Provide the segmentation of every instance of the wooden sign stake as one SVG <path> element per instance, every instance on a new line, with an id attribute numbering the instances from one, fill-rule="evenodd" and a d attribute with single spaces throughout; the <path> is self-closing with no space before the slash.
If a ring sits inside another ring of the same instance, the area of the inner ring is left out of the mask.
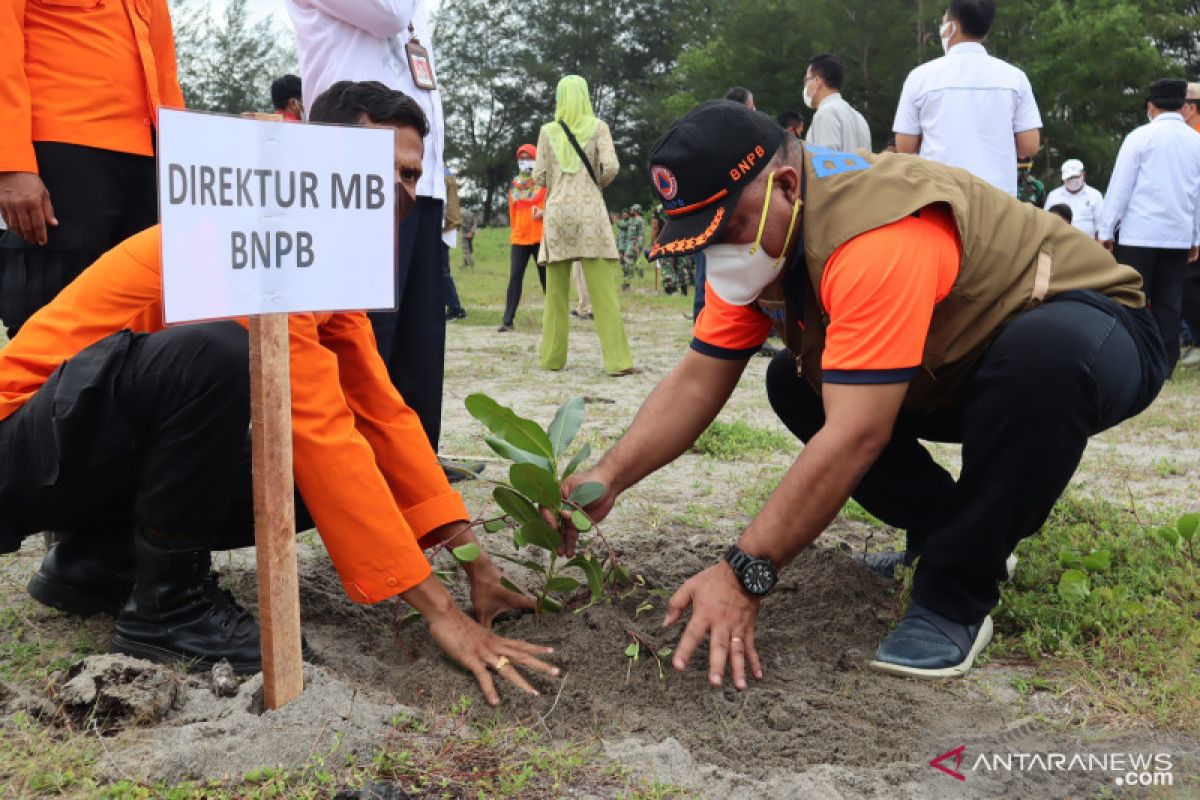
<path id="1" fill-rule="evenodd" d="M 303 692 L 303 672 L 295 527 L 288 314 L 280 313 L 249 317 L 253 483 L 264 697 L 266 708 L 278 710 Z"/>

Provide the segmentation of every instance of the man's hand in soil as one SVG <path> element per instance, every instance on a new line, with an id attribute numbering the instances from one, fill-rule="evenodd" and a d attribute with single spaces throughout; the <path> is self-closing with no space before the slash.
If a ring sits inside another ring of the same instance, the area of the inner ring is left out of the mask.
<path id="1" fill-rule="evenodd" d="M 42 245 L 47 243 L 47 226 L 58 226 L 48 191 L 38 174 L 26 172 L 0 172 L 0 213 L 12 231 L 27 241 Z"/>
<path id="2" fill-rule="evenodd" d="M 688 607 L 692 607 L 692 615 L 673 657 L 672 664 L 677 671 L 684 672 L 693 653 L 706 636 L 710 639 L 709 652 L 709 682 L 714 688 L 722 685 L 727 665 L 731 666 L 734 685 L 739 691 L 747 688 L 746 671 L 747 662 L 755 678 L 762 679 L 763 672 L 754 642 L 755 627 L 760 601 L 745 592 L 728 564 L 723 561 L 688 579 L 670 599 L 663 625 L 668 626 L 679 621 Z"/>
<path id="3" fill-rule="evenodd" d="M 475 622 L 457 607 L 445 586 L 431 574 L 427 579 L 403 594 L 403 599 L 426 619 L 432 637 L 448 658 L 474 675 L 488 703 L 494 706 L 499 704 L 500 698 L 493 679 L 493 671 L 529 695 L 539 694 L 518 670 L 518 665 L 557 677 L 561 670 L 535 657 L 553 652 L 551 648 L 502 637 Z"/>
<path id="4" fill-rule="evenodd" d="M 449 549 L 472 543 L 481 548 L 475 560 L 461 564 L 470 581 L 472 602 L 477 620 L 485 627 L 490 627 L 496 616 L 507 611 L 518 610 L 534 611 L 535 605 L 533 599 L 505 588 L 501 583 L 502 573 L 480 545 L 469 524 L 464 521 L 446 525 L 433 531 L 433 535 Z"/>

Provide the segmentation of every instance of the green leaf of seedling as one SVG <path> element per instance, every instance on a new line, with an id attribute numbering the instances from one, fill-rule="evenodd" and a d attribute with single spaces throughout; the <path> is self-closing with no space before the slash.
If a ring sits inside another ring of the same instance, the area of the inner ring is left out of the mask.
<path id="1" fill-rule="evenodd" d="M 503 560 L 523 567 L 539 574 L 545 574 L 545 567 L 539 562 L 528 559 L 522 559 L 510 556 L 500 553 L 496 553 L 495 556 Z"/>
<path id="2" fill-rule="evenodd" d="M 591 449 L 590 444 L 585 443 L 568 464 L 560 477 L 564 480 L 575 472 L 581 464 L 589 458 L 591 454 Z"/>
<path id="3" fill-rule="evenodd" d="M 494 488 L 493 497 L 502 510 L 520 524 L 525 524 L 534 519 L 541 519 L 540 515 L 532 503 L 516 491 L 507 487 L 502 486 Z"/>
<path id="4" fill-rule="evenodd" d="M 605 493 L 605 488 L 602 483 L 594 482 L 589 482 L 578 485 L 571 493 L 569 499 L 572 503 L 585 508 L 600 497 Z"/>
<path id="5" fill-rule="evenodd" d="M 492 519 L 484 523 L 483 526 L 484 531 L 490 533 L 495 533 L 509 526 L 507 520 L 503 519 Z"/>
<path id="6" fill-rule="evenodd" d="M 549 438 L 537 423 L 519 416 L 512 409 L 502 406 L 489 396 L 478 393 L 466 397 L 465 405 L 469 413 L 481 422 L 496 435 L 518 449 L 550 460 L 554 459 L 554 451 Z"/>
<path id="7" fill-rule="evenodd" d="M 1111 565 L 1112 557 L 1110 550 L 1100 549 L 1102 550 L 1096 550 L 1081 559 L 1082 566 L 1089 572 L 1098 573 L 1107 571 Z"/>
<path id="8" fill-rule="evenodd" d="M 565 593 L 573 592 L 580 587 L 580 583 L 576 580 L 567 576 L 559 576 L 553 578 L 547 583 L 546 588 L 549 591 Z"/>
<path id="9" fill-rule="evenodd" d="M 481 553 L 479 545 L 472 542 L 453 548 L 452 553 L 456 560 L 463 563 L 473 562 L 480 557 Z"/>
<path id="10" fill-rule="evenodd" d="M 530 463 L 548 470 L 552 467 L 549 460 L 541 456 L 523 450 L 496 436 L 489 435 L 485 437 L 485 441 L 495 453 L 516 463 Z"/>
<path id="11" fill-rule="evenodd" d="M 1060 579 L 1058 586 L 1058 593 L 1063 600 L 1071 604 L 1083 602 L 1087 598 L 1091 590 L 1087 576 L 1083 571 L 1071 569 L 1064 572 Z"/>
<path id="12" fill-rule="evenodd" d="M 546 594 L 538 595 L 538 600 L 541 610 L 557 613 L 563 609 L 563 604 L 553 597 Z"/>
<path id="13" fill-rule="evenodd" d="M 672 648 L 668 647 L 664 647 L 658 651 L 657 656 L 661 659 L 665 659 L 671 656 L 673 652 Z"/>
<path id="14" fill-rule="evenodd" d="M 641 613 L 652 610 L 654 607 L 652 603 L 648 602 L 644 602 L 635 609 L 635 620 Z"/>
<path id="15" fill-rule="evenodd" d="M 624 655 L 636 661 L 640 653 L 640 644 L 638 641 L 634 641 L 624 650 Z"/>
<path id="16" fill-rule="evenodd" d="M 447 571 L 434 571 L 434 575 L 442 582 L 449 585 L 453 581 L 454 573 Z"/>
<path id="17" fill-rule="evenodd" d="M 1068 548 L 1062 548 L 1059 553 L 1059 562 L 1062 567 L 1067 568 L 1079 568 L 1081 565 L 1081 560 L 1078 554 L 1074 551 Z"/>
<path id="18" fill-rule="evenodd" d="M 527 463 L 518 463 L 511 466 L 509 473 L 510 480 L 515 489 L 530 500 L 557 513 L 562 508 L 561 488 L 552 473 L 535 465 Z"/>
<path id="19" fill-rule="evenodd" d="M 582 570 L 586 576 L 593 603 L 598 602 L 603 596 L 604 586 L 603 565 L 593 557 L 584 555 L 577 555 L 567 562 L 566 567 L 576 567 Z"/>
<path id="20" fill-rule="evenodd" d="M 581 533 L 585 533 L 591 530 L 593 526 L 591 520 L 582 511 L 574 510 L 571 515 L 571 521 L 575 528 Z"/>
<path id="21" fill-rule="evenodd" d="M 520 530 L 520 534 L 526 544 L 531 544 L 551 552 L 557 552 L 561 544 L 561 538 L 559 532 L 553 528 L 540 516 L 524 524 Z"/>
<path id="22" fill-rule="evenodd" d="M 1189 542 L 1193 540 L 1200 525 L 1200 514 L 1196 513 L 1190 513 L 1181 516 L 1177 523 L 1177 531 L 1182 539 Z"/>
<path id="23" fill-rule="evenodd" d="M 1169 527 L 1161 527 L 1156 532 L 1156 536 L 1166 544 L 1172 547 L 1178 546 L 1180 540 L 1180 536 L 1177 530 Z"/>
<path id="24" fill-rule="evenodd" d="M 577 396 L 570 399 L 559 408 L 548 429 L 549 438 L 556 457 L 561 457 L 572 442 L 577 434 L 584 417 L 585 405 L 583 396 Z"/>

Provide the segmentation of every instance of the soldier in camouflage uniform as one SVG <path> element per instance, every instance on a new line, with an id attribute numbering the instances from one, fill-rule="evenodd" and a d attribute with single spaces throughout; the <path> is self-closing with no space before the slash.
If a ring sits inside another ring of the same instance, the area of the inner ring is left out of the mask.
<path id="1" fill-rule="evenodd" d="M 1018 162 L 1018 199 L 1024 202 L 1030 203 L 1040 208 L 1044 205 L 1046 197 L 1045 183 L 1032 176 L 1032 170 L 1033 164 L 1032 160 Z"/>
<path id="2" fill-rule="evenodd" d="M 629 221 L 629 209 L 622 209 L 620 213 L 620 217 L 616 224 L 616 245 L 624 277 L 622 289 L 626 290 L 630 288 L 630 274 L 625 265 L 625 253 L 627 248 Z"/>
<path id="3" fill-rule="evenodd" d="M 639 277 L 644 275 L 644 268 L 638 265 L 645 242 L 646 225 L 640 205 L 635 204 L 630 207 L 625 247 L 621 252 L 622 256 L 622 263 L 626 283 L 630 282 L 635 268 Z"/>
<path id="4" fill-rule="evenodd" d="M 674 294 L 677 290 L 686 297 L 688 285 L 694 283 L 694 262 L 690 256 L 661 256 L 656 260 L 662 276 L 662 284 L 666 294 Z M 658 235 L 666 221 L 666 215 L 663 206 L 659 205 L 653 208 L 651 226 L 651 243 L 656 240 Z"/>

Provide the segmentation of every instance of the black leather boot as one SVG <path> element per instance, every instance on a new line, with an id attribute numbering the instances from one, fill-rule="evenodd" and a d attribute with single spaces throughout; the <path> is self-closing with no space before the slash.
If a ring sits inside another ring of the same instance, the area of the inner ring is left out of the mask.
<path id="1" fill-rule="evenodd" d="M 134 547 L 132 533 L 59 533 L 57 541 L 44 558 L 38 571 L 28 583 L 27 590 L 32 597 L 43 604 L 69 614 L 88 616 L 99 614 L 118 615 L 131 593 L 133 586 Z"/>
<path id="2" fill-rule="evenodd" d="M 206 669 L 226 658 L 238 674 L 249 674 L 262 669 L 258 623 L 229 593 L 218 586 L 216 574 L 211 573 L 211 555 L 207 549 L 175 548 L 167 546 L 153 534 L 138 532 L 135 536 L 136 563 L 134 588 L 130 597 L 117 619 L 112 649 L 116 652 L 163 663 L 184 662 L 189 669 Z"/>

